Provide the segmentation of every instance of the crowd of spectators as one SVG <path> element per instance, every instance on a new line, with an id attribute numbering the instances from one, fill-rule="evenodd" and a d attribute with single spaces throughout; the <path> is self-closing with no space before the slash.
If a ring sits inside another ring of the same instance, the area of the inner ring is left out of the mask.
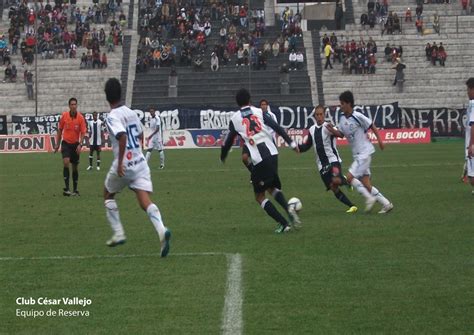
<path id="1" fill-rule="evenodd" d="M 384 52 L 385 61 L 387 62 L 396 63 L 397 58 L 402 58 L 403 54 L 403 48 L 400 44 L 397 48 L 394 44 L 390 45 L 390 43 L 387 43 L 385 47 Z"/>
<path id="2" fill-rule="evenodd" d="M 24 0 L 11 0 L 9 4 L 8 18 L 10 27 L 5 35 L 0 36 L 0 62 L 5 66 L 3 82 L 16 82 L 18 78 L 18 72 L 17 65 L 12 63 L 12 56 L 20 55 L 22 71 L 27 94 L 29 100 L 34 100 L 34 75 L 31 69 L 35 56 L 43 59 L 68 58 L 75 59 L 78 48 L 82 47 L 86 49 L 81 58 L 80 68 L 107 68 L 107 56 L 105 52 L 101 52 L 101 48 L 109 52 L 113 52 L 116 46 L 122 43 L 122 29 L 126 26 L 127 22 L 125 15 L 121 11 L 121 0 L 93 0 L 90 7 L 78 7 L 76 0 L 65 1 L 57 0 L 52 1 L 48 0 L 35 3 Z M 110 30 L 107 34 L 104 28 L 95 28 L 94 24 L 103 24 L 109 22 Z"/>
<path id="3" fill-rule="evenodd" d="M 378 23 L 381 27 L 382 35 L 387 34 L 402 33 L 402 18 L 396 13 L 389 10 L 388 0 L 369 0 L 367 4 L 367 13 L 362 13 L 360 20 L 361 25 L 365 27 L 366 25 L 373 29 Z M 415 18 L 412 17 L 412 11 L 410 7 L 406 8 L 404 22 L 414 24 L 417 31 L 420 35 L 424 33 L 426 22 L 425 18 L 423 16 L 423 5 L 427 3 L 450 3 L 446 0 L 427 0 L 427 2 L 423 0 L 416 0 Z M 471 12 L 471 9 L 474 4 L 474 0 L 461 0 L 462 12 L 467 14 Z M 437 10 L 433 16 L 432 26 L 435 32 L 439 34 L 440 30 L 439 16 Z"/>
<path id="4" fill-rule="evenodd" d="M 82 47 L 87 49 L 86 55 L 89 61 L 88 66 L 84 67 L 81 60 L 80 68 L 94 67 L 97 52 L 100 59 L 100 48 L 107 48 L 108 53 L 114 51 L 115 47 L 122 43 L 122 29 L 126 24 L 126 18 L 123 12 L 118 13 L 121 7 L 121 0 L 94 0 L 90 7 L 82 9 L 75 5 L 75 1 L 65 2 L 59 0 L 42 2 L 35 4 L 24 0 L 14 4 L 10 7 L 8 16 L 10 21 L 10 26 L 8 32 L 8 43 L 11 47 L 11 55 L 16 55 L 19 49 L 21 54 L 22 64 L 30 65 L 34 62 L 35 48 L 37 47 L 38 56 L 44 59 L 65 58 L 76 58 L 77 48 Z M 93 24 L 100 24 L 110 22 L 110 30 L 107 34 L 104 28 L 96 29 Z M 75 29 L 70 29 L 71 24 Z"/>
<path id="5" fill-rule="evenodd" d="M 282 53 L 289 53 L 292 49 L 296 51 L 297 39 L 302 36 L 301 23 L 299 14 L 294 15 L 288 7 L 281 13 L 282 20 L 281 33 L 277 36 L 267 36 L 264 15 L 264 11 L 259 9 L 250 9 L 246 3 L 227 1 L 211 0 L 193 3 L 182 1 L 164 0 L 157 5 L 156 0 L 145 0 L 140 9 L 140 19 L 139 30 L 140 38 L 137 61 L 137 72 L 143 72 L 149 69 L 164 66 L 192 66 L 197 70 L 201 70 L 209 65 L 212 71 L 217 71 L 223 66 L 234 64 L 236 68 L 249 67 L 254 70 L 266 70 L 269 57 L 277 57 Z"/>
<path id="6" fill-rule="evenodd" d="M 353 39 L 349 41 L 342 34 L 339 39 L 333 32 L 329 37 L 326 33 L 322 38 L 322 43 L 326 58 L 326 64 L 330 64 L 331 58 L 334 63 L 339 62 L 342 66 L 342 74 L 375 74 L 376 70 L 377 59 L 376 55 L 378 50 L 376 42 L 370 37 L 366 43 L 361 36 L 359 43 Z M 329 56 L 327 50 L 329 50 Z"/>
<path id="7" fill-rule="evenodd" d="M 436 42 L 433 42 L 433 44 L 427 43 L 425 47 L 425 53 L 427 61 L 431 62 L 433 66 L 435 66 L 437 61 L 441 66 L 445 67 L 445 62 L 447 58 L 447 53 L 442 42 L 440 42 L 438 46 Z"/>

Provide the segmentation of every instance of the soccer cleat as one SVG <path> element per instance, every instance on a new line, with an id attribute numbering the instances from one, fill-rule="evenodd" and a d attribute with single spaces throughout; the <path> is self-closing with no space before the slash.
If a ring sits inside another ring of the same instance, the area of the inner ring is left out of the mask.
<path id="1" fill-rule="evenodd" d="M 92 169 L 92 166 L 88 166 L 86 170 L 88 171 Z"/>
<path id="2" fill-rule="evenodd" d="M 97 171 L 100 171 L 100 166 L 97 166 L 96 170 L 97 168 Z"/>
<path id="3" fill-rule="evenodd" d="M 124 235 L 118 236 L 120 235 L 113 235 L 111 239 L 109 239 L 106 243 L 107 246 L 112 247 L 113 247 L 124 244 L 126 242 L 126 238 Z"/>
<path id="4" fill-rule="evenodd" d="M 294 207 L 293 206 L 289 206 L 288 210 L 290 222 L 291 227 L 292 227 L 297 230 L 297 229 L 301 228 L 302 224 L 302 223 Z"/>
<path id="5" fill-rule="evenodd" d="M 390 203 L 388 204 L 381 209 L 378 213 L 380 214 L 384 214 L 390 212 L 394 207 L 392 203 Z"/>
<path id="6" fill-rule="evenodd" d="M 165 166 L 162 164 L 161 166 L 160 164 L 160 169 L 164 169 Z"/>
<path id="7" fill-rule="evenodd" d="M 167 230 L 165 232 L 163 241 L 161 241 L 161 257 L 166 257 L 169 252 L 170 246 L 171 231 Z"/>
<path id="8" fill-rule="evenodd" d="M 279 233 L 278 234 L 289 232 L 291 229 L 292 228 L 288 225 L 285 226 L 281 224 L 279 224 L 279 225 L 275 231 L 275 233 Z"/>
<path id="9" fill-rule="evenodd" d="M 80 196 L 80 194 L 78 190 L 75 190 L 69 195 L 74 196 Z"/>
<path id="10" fill-rule="evenodd" d="M 370 196 L 371 197 L 366 200 L 366 205 L 365 212 L 370 212 L 372 209 L 376 201 L 376 197 Z"/>
<path id="11" fill-rule="evenodd" d="M 352 206 L 345 212 L 348 213 L 354 213 L 358 211 L 358 207 L 354 206 Z"/>
<path id="12" fill-rule="evenodd" d="M 63 196 L 71 196 L 72 193 L 69 191 L 69 189 L 64 188 L 63 191 Z"/>

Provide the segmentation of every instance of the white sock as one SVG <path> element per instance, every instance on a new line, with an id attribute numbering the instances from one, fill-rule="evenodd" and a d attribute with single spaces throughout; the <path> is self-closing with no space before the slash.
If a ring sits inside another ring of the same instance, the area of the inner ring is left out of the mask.
<path id="1" fill-rule="evenodd" d="M 363 197 L 367 199 L 371 197 L 371 195 L 367 189 L 365 187 L 358 179 L 354 178 L 353 178 L 350 184 L 356 189 L 358 193 L 360 193 Z"/>
<path id="2" fill-rule="evenodd" d="M 165 157 L 163 149 L 162 151 L 159 151 L 160 161 L 160 165 L 164 166 L 165 161 Z"/>
<path id="3" fill-rule="evenodd" d="M 115 235 L 122 237 L 125 237 L 124 230 L 120 220 L 119 212 L 117 204 L 115 200 L 113 199 L 107 199 L 109 200 L 105 200 L 104 204 L 106 209 L 106 215 L 108 220 Z"/>
<path id="4" fill-rule="evenodd" d="M 376 188 L 373 186 L 372 185 L 371 195 L 376 197 L 377 201 L 384 206 L 388 205 L 391 202 L 386 198 L 385 198 L 381 192 Z"/>
<path id="5" fill-rule="evenodd" d="M 158 234 L 161 242 L 161 240 L 163 240 L 165 232 L 166 232 L 166 228 L 163 223 L 160 211 L 156 205 L 152 203 L 153 204 L 149 205 L 146 211 Z"/>
<path id="6" fill-rule="evenodd" d="M 146 156 L 145 157 L 148 162 L 151 156 L 151 151 L 147 151 Z"/>

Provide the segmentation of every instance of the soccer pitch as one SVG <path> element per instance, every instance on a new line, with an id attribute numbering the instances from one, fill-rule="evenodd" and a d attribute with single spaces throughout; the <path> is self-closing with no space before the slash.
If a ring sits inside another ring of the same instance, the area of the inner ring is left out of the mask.
<path id="1" fill-rule="evenodd" d="M 474 218 L 474 200 L 470 187 L 460 182 L 464 142 L 449 141 L 422 145 L 388 145 L 385 151 L 377 151 L 372 162 L 373 182 L 396 206 L 387 216 L 374 213 L 363 214 L 364 200 L 355 192 L 344 191 L 361 211 L 352 215 L 325 189 L 315 168 L 313 151 L 298 155 L 288 149 L 280 149 L 280 175 L 286 197 L 298 196 L 303 202 L 302 230 L 279 235 L 272 232 L 276 226 L 254 200 L 248 172 L 240 162 L 240 150 L 232 150 L 225 165 L 219 163 L 219 150 L 166 150 L 166 168 L 160 171 L 157 153 L 152 156 L 151 167 L 155 191 L 153 197 L 173 235 L 170 254 L 166 259 L 159 259 L 159 242 L 153 227 L 136 202 L 133 192 L 127 190 L 116 197 L 128 239 L 125 245 L 109 249 L 104 242 L 112 235 L 104 212 L 102 195 L 104 178 L 111 162 L 111 153 L 103 153 L 101 171 L 85 171 L 88 153 L 81 154 L 79 189 L 81 197 L 62 197 L 62 162 L 59 154 L 12 154 L 0 156 L 0 334 L 107 334 L 112 333 L 153 334 L 228 334 L 437 333 L 471 333 L 474 329 Z M 343 170 L 347 171 L 351 158 L 348 148 L 342 146 Z M 85 305 L 64 303 L 62 299 L 78 297 Z"/>

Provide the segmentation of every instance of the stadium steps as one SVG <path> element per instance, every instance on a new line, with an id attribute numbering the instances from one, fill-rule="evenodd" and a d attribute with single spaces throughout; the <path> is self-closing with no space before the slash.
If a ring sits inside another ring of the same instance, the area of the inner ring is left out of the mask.
<path id="1" fill-rule="evenodd" d="M 220 64 L 220 70 L 214 73 L 210 69 L 210 55 L 213 48 L 220 41 L 219 34 L 220 23 L 212 21 L 212 34 L 207 39 L 207 50 L 204 57 L 203 70 L 195 71 L 192 66 L 186 67 L 177 64 L 176 69 L 178 76 L 178 98 L 168 98 L 168 79 L 170 68 L 149 69 L 147 73 L 137 73 L 134 83 L 132 106 L 141 109 L 150 105 L 161 106 L 168 106 L 176 104 L 196 107 L 198 106 L 235 107 L 234 93 L 241 87 L 250 88 L 254 104 L 262 98 L 268 99 L 272 104 L 289 105 L 312 105 L 309 77 L 305 69 L 290 72 L 290 95 L 284 96 L 280 95 L 280 68 L 283 63 L 288 63 L 288 53 L 281 54 L 277 57 L 270 56 L 267 60 L 267 70 L 251 70 L 249 66 L 235 67 L 236 56 L 234 55 L 227 66 Z M 266 26 L 265 36 L 261 38 L 262 45 L 267 40 L 272 44 L 279 34 L 278 28 Z M 172 39 L 177 48 L 177 55 L 179 55 L 181 46 L 179 39 Z M 304 51 L 303 39 L 298 37 L 297 48 Z M 253 4 L 250 8 L 264 8 L 257 4 Z M 293 98 L 293 94 L 298 94 L 298 99 Z M 274 100 L 269 100 L 270 95 Z"/>
<path id="2" fill-rule="evenodd" d="M 314 50 L 314 57 L 317 87 L 318 103 L 325 106 L 324 88 L 324 84 L 322 76 L 323 68 L 322 64 L 323 60 L 320 52 L 322 47 L 321 39 L 319 37 L 319 33 L 315 33 L 316 37 L 312 37 Z"/>
<path id="3" fill-rule="evenodd" d="M 77 48 L 77 59 L 42 59 L 38 57 L 38 115 L 60 113 L 67 108 L 67 101 L 73 96 L 78 99 L 78 109 L 84 113 L 90 113 L 95 110 L 100 111 L 108 111 L 109 107 L 105 100 L 103 90 L 105 81 L 111 77 L 120 77 L 122 66 L 122 49 L 119 45 L 113 53 L 107 53 L 108 65 L 107 69 L 79 69 L 81 54 L 87 50 L 81 47 Z M 27 93 L 23 78 L 23 69 L 21 65 L 21 59 L 19 55 L 12 55 L 12 64 L 17 64 L 18 74 L 17 83 L 0 83 L 0 89 L 2 93 L 0 97 L 0 115 L 35 115 L 35 102 L 27 99 Z M 0 22 L 0 31 L 7 31 L 9 26 L 8 15 L 8 7 L 3 10 L 4 20 Z M 106 32 L 110 30 L 109 23 L 91 25 L 97 29 L 104 28 Z M 78 0 L 77 6 L 91 6 L 91 1 Z M 125 1 L 122 5 L 123 9 L 128 11 L 129 2 Z M 37 75 L 33 66 L 28 66 L 35 76 Z M 68 25 L 69 30 L 74 29 L 74 25 Z M 5 67 L 0 66 L 0 70 L 3 74 Z"/>
<path id="4" fill-rule="evenodd" d="M 316 105 L 319 99 L 318 96 L 317 82 L 315 66 L 314 48 L 311 31 L 303 31 L 303 40 L 305 48 L 305 55 L 307 68 L 307 72 L 310 79 L 311 94 L 312 100 L 312 106 Z"/>
<path id="5" fill-rule="evenodd" d="M 131 54 L 131 42 L 132 38 L 130 35 L 126 35 L 123 39 L 123 48 L 122 46 L 123 56 L 121 66 L 121 73 L 120 78 L 122 85 L 122 100 L 125 101 L 125 100 L 128 88 L 129 89 L 127 84 L 128 82 L 128 77 L 129 63 L 131 60 L 130 56 Z"/>
<path id="6" fill-rule="evenodd" d="M 398 101 L 401 106 L 422 108 L 439 107 L 463 108 L 466 103 L 465 80 L 474 74 L 474 67 L 471 56 L 474 52 L 474 16 L 461 16 L 457 17 L 447 17 L 442 21 L 441 28 L 444 33 L 418 36 L 414 29 L 405 29 L 403 34 L 388 35 L 380 36 L 380 29 L 353 29 L 350 25 L 345 31 L 336 33 L 340 41 L 341 34 L 349 41 L 353 39 L 358 43 L 361 38 L 366 42 L 371 36 L 377 44 L 378 49 L 377 56 L 378 61 L 376 74 L 370 75 L 352 75 L 342 74 L 342 65 L 338 63 L 333 64 L 335 70 L 324 70 L 322 76 L 326 101 L 327 105 L 339 105 L 338 96 L 344 90 L 348 89 L 353 91 L 358 102 L 365 104 L 380 104 Z M 387 44 L 403 47 L 403 61 L 406 66 L 404 89 L 401 93 L 392 85 L 396 71 L 392 70 L 393 63 L 384 61 L 384 49 Z M 445 67 L 434 66 L 425 59 L 425 44 L 435 42 L 442 42 L 447 52 L 448 56 Z M 323 32 L 314 38 L 321 40 Z"/>
<path id="7" fill-rule="evenodd" d="M 346 0 L 344 1 L 345 9 L 344 15 L 345 23 L 347 24 L 351 24 L 355 23 L 354 14 L 354 8 L 353 1 L 351 0 Z M 355 0 L 357 1 L 359 0 Z"/>

